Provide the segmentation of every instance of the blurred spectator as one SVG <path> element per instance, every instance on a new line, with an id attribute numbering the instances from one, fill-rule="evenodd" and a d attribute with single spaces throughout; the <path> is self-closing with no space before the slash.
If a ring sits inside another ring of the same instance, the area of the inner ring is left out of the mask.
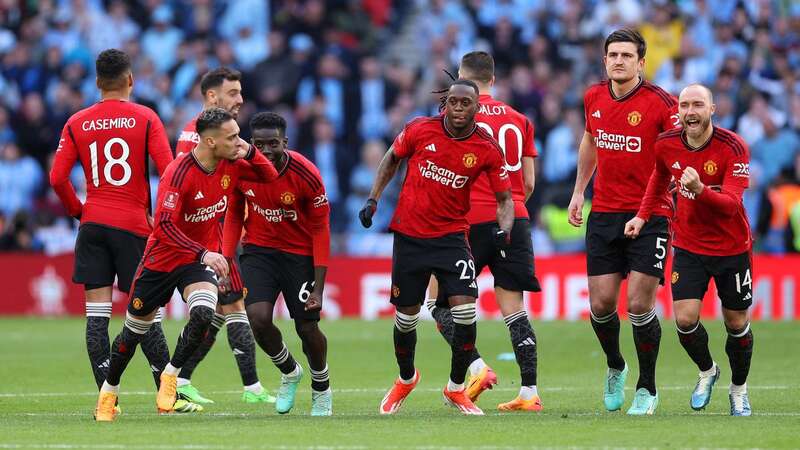
<path id="1" fill-rule="evenodd" d="M 570 108 L 565 113 L 564 120 L 547 134 L 546 144 L 540 160 L 543 160 L 541 170 L 544 181 L 552 184 L 562 182 L 573 183 L 577 164 L 578 148 L 584 133 L 584 127 L 583 118 L 580 111 L 574 108 Z"/>
<path id="2" fill-rule="evenodd" d="M 21 154 L 20 149 L 14 142 L 4 145 L 0 154 L 0 211 L 7 217 L 12 217 L 18 210 L 33 211 L 35 196 L 42 186 L 43 176 L 41 167 L 32 157 Z"/>
<path id="3" fill-rule="evenodd" d="M 783 127 L 786 122 L 786 114 L 770 106 L 762 95 L 755 95 L 750 102 L 749 109 L 739 119 L 736 127 L 739 134 L 747 144 L 751 146 L 764 136 L 764 131 L 765 123 L 771 123 L 771 126 L 779 128 Z"/>
<path id="4" fill-rule="evenodd" d="M 665 2 L 660 5 L 653 4 L 651 9 L 652 19 L 641 26 L 641 33 L 647 44 L 646 62 L 644 70 L 647 78 L 652 79 L 664 61 L 678 56 L 683 34 L 683 25 L 681 21 L 673 18 L 670 4 Z"/>
<path id="5" fill-rule="evenodd" d="M 388 105 L 393 104 L 397 93 L 395 87 L 383 78 L 382 68 L 378 59 L 373 56 L 367 56 L 360 61 L 360 78 L 358 90 L 359 104 L 358 102 L 359 132 L 363 140 L 379 139 L 385 135 L 388 127 L 386 112 Z"/>
<path id="6" fill-rule="evenodd" d="M 751 159 L 758 162 L 763 170 L 763 176 L 769 180 L 776 178 L 779 173 L 784 169 L 790 168 L 794 163 L 796 155 L 800 154 L 800 137 L 798 137 L 797 132 L 789 128 L 779 129 L 768 116 L 762 122 L 764 136 L 751 146 Z"/>
<path id="7" fill-rule="evenodd" d="M 38 251 L 42 250 L 42 244 L 35 239 L 31 230 L 33 228 L 30 222 L 30 218 L 28 214 L 24 212 L 19 212 L 12 217 L 6 231 L 0 235 L 0 251 Z"/>
<path id="8" fill-rule="evenodd" d="M 24 98 L 19 113 L 11 118 L 19 146 L 24 153 L 37 159 L 40 163 L 44 163 L 46 157 L 56 146 L 60 132 L 47 116 L 47 110 L 41 95 L 37 93 L 29 93 Z"/>
<path id="9" fill-rule="evenodd" d="M 183 38 L 183 33 L 177 28 L 172 25 L 173 13 L 170 7 L 163 3 L 153 11 L 151 18 L 152 22 L 152 26 L 145 31 L 141 38 L 143 54 L 152 60 L 156 68 L 160 72 L 164 72 L 168 70 L 175 64 L 177 55 L 177 50 Z"/>

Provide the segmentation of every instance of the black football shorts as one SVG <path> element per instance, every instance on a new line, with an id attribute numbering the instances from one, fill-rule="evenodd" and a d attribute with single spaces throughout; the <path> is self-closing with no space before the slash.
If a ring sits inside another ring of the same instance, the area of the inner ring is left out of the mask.
<path id="1" fill-rule="evenodd" d="M 752 258 L 750 252 L 729 256 L 717 256 L 701 255 L 676 247 L 672 266 L 671 283 L 673 300 L 678 301 L 686 299 L 703 299 L 708 287 L 709 281 L 713 278 L 723 307 L 730 310 L 747 310 L 752 304 Z"/>
<path id="2" fill-rule="evenodd" d="M 80 226 L 75 246 L 73 282 L 86 285 L 90 289 L 96 287 L 111 286 L 117 277 L 119 290 L 128 294 L 132 282 L 146 245 L 146 238 L 138 236 L 127 231 L 92 223 L 86 223 Z"/>
<path id="3" fill-rule="evenodd" d="M 625 225 L 636 213 L 618 213 L 590 212 L 587 224 L 586 241 L 587 263 L 587 274 L 591 276 L 620 273 L 625 277 L 631 270 L 660 278 L 660 284 L 664 284 L 664 268 L 670 245 L 669 220 L 662 216 L 653 215 L 644 226 L 636 239 L 627 238 L 624 234 Z"/>
<path id="4" fill-rule="evenodd" d="M 320 317 L 320 310 L 306 311 L 305 305 L 314 287 L 315 279 L 313 260 L 312 256 L 294 254 L 275 249 L 248 244 L 244 246 L 240 261 L 243 282 L 248 291 L 245 301 L 247 305 L 260 302 L 267 302 L 274 305 L 280 292 L 282 293 L 289 313 L 293 319 L 312 320 L 318 321 Z"/>
<path id="5" fill-rule="evenodd" d="M 217 286 L 218 282 L 215 274 L 211 268 L 199 262 L 194 262 L 178 267 L 170 272 L 153 271 L 140 266 L 139 271 L 134 281 L 129 299 L 128 312 L 135 316 L 146 316 L 156 309 L 168 304 L 176 287 L 183 296 L 184 289 L 189 285 L 200 282 L 207 282 Z"/>
<path id="6" fill-rule="evenodd" d="M 477 274 L 479 274 L 488 266 L 494 278 L 494 286 L 508 290 L 520 292 L 524 291 L 541 292 L 540 284 L 535 274 L 534 258 L 529 219 L 517 218 L 514 223 L 511 234 L 511 247 L 501 251 L 495 244 L 494 235 L 499 225 L 495 222 L 491 222 L 471 225 L 469 235 L 470 249 L 474 259 Z M 448 307 L 447 294 L 440 287 L 436 306 L 443 307 Z"/>
<path id="7" fill-rule="evenodd" d="M 391 303 L 397 306 L 413 306 L 423 304 L 431 275 L 436 276 L 440 288 L 450 296 L 464 296 L 477 297 L 476 267 L 466 237 L 464 233 L 452 233 L 441 237 L 424 239 L 412 237 L 395 232 L 392 263 Z"/>

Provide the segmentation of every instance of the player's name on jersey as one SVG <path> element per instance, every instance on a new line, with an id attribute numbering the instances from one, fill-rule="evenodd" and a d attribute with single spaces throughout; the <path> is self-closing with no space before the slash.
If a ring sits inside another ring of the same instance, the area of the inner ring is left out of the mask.
<path id="1" fill-rule="evenodd" d="M 132 117 L 118 117 L 114 118 L 103 118 L 83 121 L 81 127 L 83 131 L 92 131 L 118 129 L 132 129 L 136 127 L 136 119 Z"/>
<path id="2" fill-rule="evenodd" d="M 635 153 L 641 152 L 641 138 L 637 136 L 631 136 L 615 133 L 610 133 L 601 129 L 597 129 L 597 136 L 595 139 L 596 148 L 618 151 L 625 151 Z"/>
<path id="3" fill-rule="evenodd" d="M 197 208 L 196 212 L 190 214 L 185 212 L 184 216 L 184 221 L 193 223 L 204 222 L 215 218 L 218 213 L 226 212 L 227 206 L 227 196 L 223 195 L 222 199 L 215 204 L 210 206 Z"/>
<path id="4" fill-rule="evenodd" d="M 193 131 L 182 131 L 179 136 L 178 140 L 181 141 L 185 141 L 189 142 L 198 143 L 200 142 L 200 139 L 199 134 Z"/>
<path id="5" fill-rule="evenodd" d="M 479 112 L 481 114 L 492 116 L 497 115 L 503 115 L 507 114 L 507 110 L 506 106 L 502 105 L 489 105 L 481 104 Z"/>
<path id="6" fill-rule="evenodd" d="M 282 222 L 285 217 L 287 220 L 296 221 L 297 219 L 297 212 L 294 210 L 288 210 L 281 208 L 274 209 L 264 208 L 250 201 L 253 211 L 263 217 L 269 222 Z"/>
<path id="7" fill-rule="evenodd" d="M 422 176 L 443 184 L 441 185 L 449 186 L 455 189 L 459 189 L 464 187 L 469 179 L 469 177 L 456 174 L 455 172 L 446 168 L 437 166 L 436 164 L 429 160 L 425 160 L 426 165 L 422 164 L 419 165 L 419 169 Z"/>

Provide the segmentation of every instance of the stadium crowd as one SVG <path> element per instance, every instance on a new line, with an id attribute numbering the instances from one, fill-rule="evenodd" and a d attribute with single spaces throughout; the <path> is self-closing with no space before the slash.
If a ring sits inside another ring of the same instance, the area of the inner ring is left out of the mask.
<path id="1" fill-rule="evenodd" d="M 597 0 L 552 2 L 543 0 L 283 0 L 142 0 L 45 0 L 24 2 L 9 0 L 0 5 L 0 250 L 45 251 L 52 254 L 73 250 L 77 222 L 68 218 L 48 183 L 48 173 L 62 127 L 71 114 L 99 99 L 94 80 L 94 56 L 111 46 L 125 50 L 134 59 L 135 99 L 159 113 L 173 144 L 184 125 L 202 109 L 198 78 L 209 69 L 224 65 L 242 70 L 245 103 L 239 118 L 244 125 L 256 111 L 273 110 L 288 118 L 290 147 L 308 156 L 320 169 L 332 204 L 333 253 L 390 255 L 392 242 L 385 234 L 399 186 L 391 185 L 369 231 L 358 225 L 357 214 L 373 182 L 376 167 L 391 140 L 413 116 L 437 114 L 440 99 L 432 92 L 445 87 L 462 54 L 477 48 L 493 53 L 497 66 L 495 96 L 529 116 L 535 125 L 538 151 L 536 189 L 528 205 L 535 225 L 534 244 L 537 254 L 582 250 L 584 230 L 568 226 L 566 209 L 574 183 L 578 144 L 584 132 L 583 91 L 603 75 L 602 42 L 609 31 L 622 26 L 638 27 L 648 44 L 645 77 L 674 94 L 693 81 L 713 87 L 716 106 L 715 123 L 743 135 L 751 150 L 751 186 L 744 199 L 759 252 L 800 252 L 800 2 L 785 0 L 679 0 L 675 1 Z M 78 188 L 86 183 L 78 167 L 71 178 Z M 153 194 L 159 180 L 154 176 L 151 183 Z"/>

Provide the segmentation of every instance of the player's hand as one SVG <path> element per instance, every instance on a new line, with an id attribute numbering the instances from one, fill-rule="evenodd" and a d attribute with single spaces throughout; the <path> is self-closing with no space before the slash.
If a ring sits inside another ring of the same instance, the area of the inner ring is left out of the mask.
<path id="1" fill-rule="evenodd" d="M 698 195 L 702 190 L 704 186 L 700 180 L 699 175 L 695 169 L 691 167 L 686 167 L 682 173 L 680 181 L 683 186 L 690 191 Z"/>
<path id="2" fill-rule="evenodd" d="M 645 220 L 637 216 L 627 222 L 624 229 L 624 235 L 629 238 L 634 239 L 638 237 L 641 230 L 646 222 Z"/>
<path id="3" fill-rule="evenodd" d="M 323 301 L 322 294 L 317 292 L 312 292 L 309 296 L 305 304 L 305 311 L 318 311 L 322 309 L 322 303 Z"/>
<path id="4" fill-rule="evenodd" d="M 147 222 L 151 229 L 154 228 L 154 217 L 149 214 L 146 215 Z"/>
<path id="5" fill-rule="evenodd" d="M 219 279 L 223 279 L 229 277 L 229 267 L 227 262 L 224 256 L 220 254 L 215 252 L 207 251 L 204 255 L 202 259 L 202 263 L 213 269 Z"/>
<path id="6" fill-rule="evenodd" d="M 511 244 L 511 233 L 507 231 L 503 230 L 499 228 L 493 228 L 493 237 L 496 248 L 501 250 L 505 250 L 509 248 Z"/>
<path id="7" fill-rule="evenodd" d="M 373 216 L 377 209 L 377 202 L 374 198 L 369 198 L 366 202 L 364 207 L 360 210 L 359 214 L 359 218 L 363 227 L 370 228 L 372 224 L 372 220 Z"/>
<path id="8" fill-rule="evenodd" d="M 581 193 L 573 193 L 570 203 L 568 207 L 568 222 L 575 227 L 580 227 L 583 223 L 582 213 L 584 202 L 584 195 Z"/>
<path id="9" fill-rule="evenodd" d="M 237 148 L 237 152 L 235 158 L 237 160 L 241 159 L 245 159 L 248 155 L 251 149 L 250 144 L 239 136 L 239 142 L 236 143 Z"/>
<path id="10" fill-rule="evenodd" d="M 219 291 L 222 297 L 220 299 L 221 303 L 226 304 L 230 304 L 237 301 L 242 300 L 246 297 L 247 293 L 242 281 L 238 266 L 233 258 L 226 258 L 229 268 L 229 276 L 223 279 L 219 283 Z"/>

